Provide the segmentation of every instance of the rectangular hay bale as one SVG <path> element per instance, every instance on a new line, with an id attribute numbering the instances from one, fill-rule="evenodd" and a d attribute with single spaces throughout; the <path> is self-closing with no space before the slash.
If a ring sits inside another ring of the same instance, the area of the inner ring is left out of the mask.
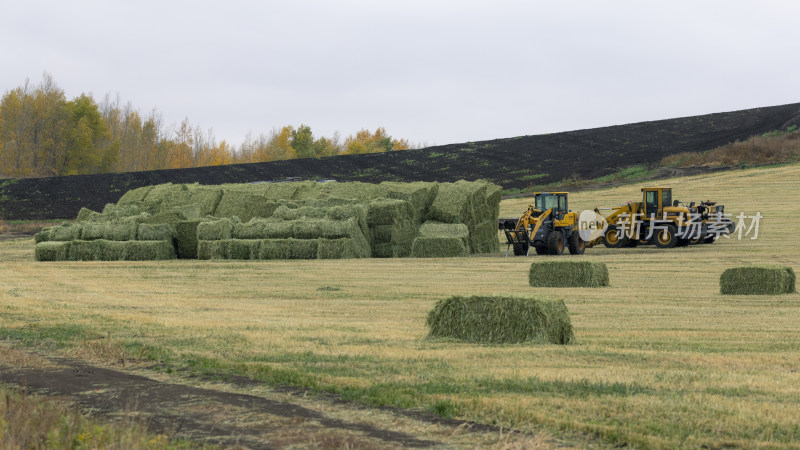
<path id="1" fill-rule="evenodd" d="M 600 287 L 609 285 L 609 277 L 607 267 L 604 262 L 586 261 L 536 261 L 531 264 L 529 275 L 529 285 L 533 287 Z"/>
<path id="2" fill-rule="evenodd" d="M 197 238 L 202 241 L 232 239 L 233 224 L 230 219 L 224 218 L 216 221 L 207 221 L 199 223 L 197 227 Z"/>
<path id="3" fill-rule="evenodd" d="M 43 241 L 35 245 L 35 261 L 64 261 L 68 260 L 68 254 L 70 242 L 66 241 Z"/>
<path id="4" fill-rule="evenodd" d="M 167 223 L 143 223 L 139 225 L 136 235 L 136 240 L 145 241 L 171 241 L 175 236 L 175 228 L 171 225 Z"/>
<path id="5" fill-rule="evenodd" d="M 726 295 L 777 295 L 795 292 L 796 274 L 790 266 L 745 266 L 726 269 L 720 277 L 720 293 Z"/>
<path id="6" fill-rule="evenodd" d="M 52 232 L 51 239 L 55 241 L 70 241 L 80 239 L 83 226 L 80 224 L 62 224 L 61 226 L 53 227 Z"/>
<path id="7" fill-rule="evenodd" d="M 427 317 L 426 323 L 429 329 L 428 338 L 453 338 L 469 342 L 494 344 L 501 343 L 536 343 L 569 344 L 574 343 L 575 339 L 568 310 L 562 300 L 540 297 L 529 298 L 478 296 L 467 297 L 455 296 L 437 302 Z"/>
<path id="8" fill-rule="evenodd" d="M 423 237 L 421 236 L 414 239 L 411 249 L 411 256 L 419 258 L 459 257 L 467 255 L 467 250 L 462 239 L 455 237 Z"/>
<path id="9" fill-rule="evenodd" d="M 198 225 L 202 222 L 199 220 L 194 220 L 192 221 L 180 221 L 175 225 L 176 245 L 177 257 L 181 259 L 194 259 L 198 258 L 198 242 L 197 231 Z"/>

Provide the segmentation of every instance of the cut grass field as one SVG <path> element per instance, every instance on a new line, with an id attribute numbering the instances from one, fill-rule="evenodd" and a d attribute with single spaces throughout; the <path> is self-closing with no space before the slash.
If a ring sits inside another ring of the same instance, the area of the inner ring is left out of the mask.
<path id="1" fill-rule="evenodd" d="M 724 296 L 719 293 L 719 276 L 726 268 L 750 264 L 800 267 L 797 240 L 800 230 L 800 165 L 719 173 L 659 182 L 673 188 L 673 198 L 688 201 L 715 200 L 725 204 L 727 213 L 763 214 L 757 240 L 722 239 L 716 244 L 663 250 L 650 246 L 631 249 L 590 248 L 583 256 L 481 257 L 426 259 L 274 261 L 33 262 L 33 239 L 0 242 L 0 339 L 90 360 L 159 367 L 161 371 L 213 375 L 243 375 L 272 384 L 288 384 L 341 394 L 344 398 L 374 404 L 427 409 L 438 414 L 550 435 L 576 445 L 621 445 L 651 448 L 745 446 L 790 447 L 800 442 L 800 295 Z M 478 345 L 446 340 L 427 340 L 426 316 L 437 300 L 455 295 L 517 296 L 534 293 L 565 299 L 577 342 L 571 345 Z M 528 269 L 536 257 L 606 262 L 610 275 L 609 288 L 530 288 Z M 613 205 L 640 198 L 639 186 L 623 186 L 601 191 L 586 191 L 570 196 L 571 210 Z M 527 206 L 526 198 L 503 201 L 500 217 L 517 217 Z"/>

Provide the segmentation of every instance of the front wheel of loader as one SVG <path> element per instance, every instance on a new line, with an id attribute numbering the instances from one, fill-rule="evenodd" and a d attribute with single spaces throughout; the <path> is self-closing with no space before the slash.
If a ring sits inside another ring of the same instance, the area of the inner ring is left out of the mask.
<path id="1" fill-rule="evenodd" d="M 548 254 L 548 248 L 545 246 L 535 246 L 534 248 L 536 252 L 537 255 L 544 255 Z"/>
<path id="2" fill-rule="evenodd" d="M 669 224 L 663 230 L 658 230 L 654 237 L 655 237 L 654 242 L 658 248 L 673 248 L 677 246 L 679 239 L 677 235 L 677 226 Z"/>
<path id="3" fill-rule="evenodd" d="M 565 247 L 563 233 L 560 231 L 554 231 L 549 234 L 547 241 L 547 253 L 551 255 L 562 255 Z"/>
<path id="4" fill-rule="evenodd" d="M 528 243 L 524 242 L 513 243 L 513 247 L 514 255 L 517 256 L 527 256 L 529 245 Z"/>
<path id="5" fill-rule="evenodd" d="M 603 241 L 604 245 L 608 248 L 619 248 L 627 245 L 628 239 L 620 230 L 613 226 L 611 226 L 605 232 Z"/>
<path id="6" fill-rule="evenodd" d="M 575 255 L 579 255 L 584 253 L 586 247 L 586 243 L 581 238 L 577 231 L 573 231 L 568 240 L 568 246 L 570 254 Z"/>

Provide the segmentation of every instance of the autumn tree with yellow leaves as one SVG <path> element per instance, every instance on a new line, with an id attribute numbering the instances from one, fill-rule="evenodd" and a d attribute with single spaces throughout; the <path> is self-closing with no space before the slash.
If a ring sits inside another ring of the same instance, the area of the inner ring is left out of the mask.
<path id="1" fill-rule="evenodd" d="M 218 143 L 211 130 L 205 130 L 185 119 L 175 127 L 166 127 L 162 118 L 156 111 L 144 116 L 129 103 L 123 105 L 118 96 L 114 100 L 107 96 L 99 104 L 91 96 L 84 94 L 67 101 L 64 91 L 58 87 L 50 75 L 45 73 L 40 83 L 35 85 L 27 81 L 21 86 L 5 92 L 0 101 L 0 177 L 38 177 L 214 166 L 236 163 L 265 162 L 301 158 L 321 158 L 334 156 L 404 150 L 412 147 L 407 140 L 392 138 L 382 126 L 372 132 L 364 129 L 341 140 L 337 132 L 331 137 L 315 137 L 309 125 L 286 126 L 255 137 L 250 133 L 238 148 L 223 140 Z"/>

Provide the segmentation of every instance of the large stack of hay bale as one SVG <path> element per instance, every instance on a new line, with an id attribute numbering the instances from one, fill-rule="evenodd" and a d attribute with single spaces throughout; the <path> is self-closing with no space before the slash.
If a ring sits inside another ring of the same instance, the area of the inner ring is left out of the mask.
<path id="1" fill-rule="evenodd" d="M 478 343 L 520 343 L 525 342 L 563 344 L 573 343 L 575 339 L 568 311 L 563 300 L 540 297 L 529 298 L 478 296 L 467 297 L 456 296 L 438 301 L 427 317 L 430 338 L 451 338 Z"/>
<path id="2" fill-rule="evenodd" d="M 483 181 L 453 183 L 321 183 L 311 182 L 232 184 L 214 186 L 175 184 L 170 183 L 130 190 L 115 204 L 108 204 L 102 213 L 82 209 L 76 223 L 46 229 L 37 236 L 36 259 L 41 260 L 108 260 L 189 258 L 212 259 L 312 259 L 386 257 L 443 257 L 500 251 L 496 228 L 501 192 L 501 187 Z"/>

